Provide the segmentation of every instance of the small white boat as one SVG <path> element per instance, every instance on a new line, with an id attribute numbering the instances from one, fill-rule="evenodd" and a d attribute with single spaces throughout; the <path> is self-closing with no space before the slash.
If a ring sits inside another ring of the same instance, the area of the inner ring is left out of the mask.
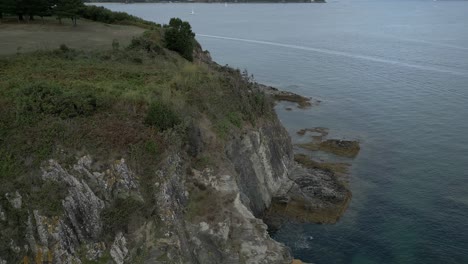
<path id="1" fill-rule="evenodd" d="M 193 7 L 190 14 L 193 15 L 195 14 Z"/>

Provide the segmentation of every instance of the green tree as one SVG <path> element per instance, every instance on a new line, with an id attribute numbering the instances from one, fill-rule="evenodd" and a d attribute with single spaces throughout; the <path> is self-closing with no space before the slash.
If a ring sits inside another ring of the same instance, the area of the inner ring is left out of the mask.
<path id="1" fill-rule="evenodd" d="M 165 37 L 165 43 L 167 48 L 174 51 L 178 52 L 181 56 L 190 61 L 192 61 L 193 57 L 194 39 L 195 35 L 192 31 L 189 23 L 178 18 L 171 18 L 169 25 L 166 26 Z"/>
<path id="2" fill-rule="evenodd" d="M 33 21 L 35 15 L 44 16 L 50 13 L 51 8 L 53 4 L 52 0 L 0 0 L 0 19 L 3 14 L 17 15 L 19 20 L 23 21 L 25 15 L 30 17 L 28 18 Z"/>
<path id="3" fill-rule="evenodd" d="M 24 20 L 24 14 L 28 13 L 27 12 L 27 8 L 28 4 L 27 5 L 27 0 L 13 0 L 13 5 L 10 13 L 12 13 L 17 15 L 19 20 L 22 21 Z"/>
<path id="4" fill-rule="evenodd" d="M 16 14 L 15 9 L 16 11 L 16 5 L 15 0 L 1 0 L 0 3 L 0 19 L 3 18 L 4 15 L 8 14 L 13 15 L 11 14 Z"/>
<path id="5" fill-rule="evenodd" d="M 41 18 L 48 15 L 51 15 L 51 11 L 53 4 L 54 6 L 54 1 L 52 0 L 23 0 L 24 4 L 24 13 L 28 15 L 30 20 L 34 20 L 34 16 L 40 16 Z"/>
<path id="6" fill-rule="evenodd" d="M 55 14 L 61 23 L 61 18 L 70 18 L 72 21 L 74 26 L 78 25 L 77 24 L 77 20 L 79 16 L 81 10 L 84 6 L 83 2 L 80 0 L 57 0 L 56 7 L 55 5 L 54 12 Z"/>

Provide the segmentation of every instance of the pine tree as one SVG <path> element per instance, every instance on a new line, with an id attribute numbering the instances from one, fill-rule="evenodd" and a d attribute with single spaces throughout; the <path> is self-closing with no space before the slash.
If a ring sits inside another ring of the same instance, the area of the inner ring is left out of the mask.
<path id="1" fill-rule="evenodd" d="M 54 12 L 57 16 L 60 22 L 62 18 L 69 18 L 73 21 L 73 25 L 76 26 L 77 24 L 77 18 L 79 17 L 79 13 L 80 11 L 84 6 L 83 2 L 80 0 L 57 0 L 56 6 L 54 10 Z"/>
<path id="2" fill-rule="evenodd" d="M 173 50 L 179 53 L 183 57 L 190 61 L 194 60 L 193 59 L 193 51 L 194 39 L 195 35 L 192 31 L 189 23 L 178 18 L 171 18 L 170 22 L 166 29 L 165 34 L 165 41 L 167 49 Z"/>
<path id="3" fill-rule="evenodd" d="M 3 18 L 4 15 L 9 14 L 11 15 L 17 13 L 15 12 L 16 6 L 15 0 L 0 0 L 0 19 Z"/>

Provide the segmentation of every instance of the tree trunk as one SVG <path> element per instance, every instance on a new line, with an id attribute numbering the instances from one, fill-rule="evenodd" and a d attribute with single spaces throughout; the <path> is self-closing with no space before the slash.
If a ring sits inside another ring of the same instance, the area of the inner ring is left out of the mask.
<path id="1" fill-rule="evenodd" d="M 33 21 L 34 19 L 34 15 L 29 14 L 31 15 L 29 15 L 29 20 Z"/>
<path id="2" fill-rule="evenodd" d="M 24 21 L 24 19 L 23 14 L 18 14 L 18 17 L 19 21 Z"/>

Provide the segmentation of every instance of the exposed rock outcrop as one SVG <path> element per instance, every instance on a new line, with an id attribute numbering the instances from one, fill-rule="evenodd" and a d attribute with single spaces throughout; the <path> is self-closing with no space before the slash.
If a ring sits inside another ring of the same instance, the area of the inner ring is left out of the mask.
<path id="1" fill-rule="evenodd" d="M 260 84 L 257 84 L 262 91 L 263 91 L 277 101 L 284 101 L 289 102 L 296 103 L 298 108 L 303 109 L 318 105 L 320 102 L 320 100 L 317 100 L 307 97 L 291 92 L 287 91 L 283 91 L 273 87 Z"/>
<path id="2" fill-rule="evenodd" d="M 10 203 L 12 207 L 16 209 L 20 209 L 22 205 L 22 197 L 18 191 L 13 192 L 15 193 L 6 193 L 5 196 Z"/>
<path id="3" fill-rule="evenodd" d="M 350 194 L 336 175 L 327 171 L 301 167 L 295 163 L 289 135 L 276 118 L 259 121 L 255 128 L 247 126 L 239 130 L 239 134 L 223 140 L 224 146 L 220 146 L 220 142 L 207 120 L 202 119 L 199 124 L 193 124 L 188 135 L 189 147 L 173 146 L 165 151 L 164 157 L 149 175 L 144 178 L 122 158 L 114 160 L 104 157 L 80 156 L 71 164 L 58 161 L 61 157 L 43 162 L 40 172 L 33 175 L 35 181 L 56 183 L 65 188 L 59 211 L 45 212 L 28 205 L 19 192 L 11 191 L 4 197 L 8 200 L 0 206 L 0 221 L 8 221 L 10 210 L 25 211 L 22 221 L 26 224 L 18 239 L 12 239 L 8 246 L 15 256 L 7 259 L 53 263 L 85 263 L 89 261 L 111 261 L 115 263 L 214 263 L 290 264 L 293 260 L 288 248 L 271 238 L 267 232 L 268 226 L 260 219 L 264 218 L 271 228 L 279 227 L 284 221 L 295 220 L 329 223 L 336 221 L 348 203 Z M 192 160 L 204 155 L 215 155 L 215 164 L 198 167 L 192 165 Z"/>
<path id="4" fill-rule="evenodd" d="M 310 222 L 321 223 L 335 223 L 340 217 L 346 209 L 351 199 L 351 193 L 346 187 L 345 179 L 331 171 L 311 168 L 305 168 L 297 164 L 291 171 L 289 176 L 292 181 L 290 185 L 284 185 L 282 189 L 276 195 L 273 199 L 272 204 L 267 213 L 264 219 L 272 231 L 277 230 L 283 224 L 288 221 Z"/>
<path id="5" fill-rule="evenodd" d="M 110 250 L 110 254 L 115 263 L 119 264 L 123 264 L 126 256 L 128 255 L 127 243 L 126 239 L 122 232 L 119 232 L 115 237 L 115 239 Z"/>
<path id="6" fill-rule="evenodd" d="M 285 182 L 289 181 L 288 177 L 289 169 L 292 163 L 293 153 L 289 136 L 284 128 L 277 121 L 265 124 L 257 131 L 251 131 L 240 136 L 230 141 L 226 148 L 227 156 L 231 161 L 238 175 L 237 181 L 240 191 L 242 200 L 257 217 L 261 216 L 265 209 L 269 207 L 272 196 L 276 193 Z"/>
<path id="7" fill-rule="evenodd" d="M 0 204 L 0 221 L 6 221 L 6 214 L 4 210 Z"/>

